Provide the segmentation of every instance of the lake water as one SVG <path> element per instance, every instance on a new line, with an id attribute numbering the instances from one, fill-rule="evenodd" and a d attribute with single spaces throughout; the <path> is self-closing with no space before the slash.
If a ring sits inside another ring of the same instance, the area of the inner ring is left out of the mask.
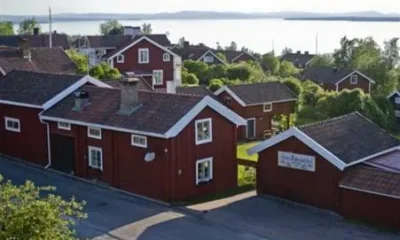
<path id="1" fill-rule="evenodd" d="M 335 21 L 289 21 L 274 19 L 258 19 L 256 20 L 160 20 L 138 21 L 119 21 L 124 25 L 130 25 L 134 26 L 141 25 L 146 22 L 151 24 L 153 29 L 153 33 L 169 33 L 169 37 L 172 42 L 177 42 L 179 38 L 183 36 L 192 43 L 203 43 L 215 48 L 217 41 L 223 46 L 229 45 L 231 41 L 235 41 L 239 47 L 244 46 L 252 50 L 263 53 L 271 51 L 274 46 L 276 53 L 280 53 L 283 48 L 288 47 L 294 50 L 310 51 L 313 54 L 316 50 L 316 37 L 318 33 L 318 49 L 319 53 L 332 52 L 334 49 L 339 47 L 340 38 L 346 35 L 351 38 L 356 37 L 361 38 L 371 36 L 381 45 L 384 40 L 400 36 L 400 22 L 357 22 Z M 55 22 L 52 29 L 69 34 L 77 34 L 86 35 L 99 34 L 99 29 L 100 21 L 89 21 L 85 22 Z M 48 28 L 48 24 L 43 24 L 42 28 L 45 32 Z"/>

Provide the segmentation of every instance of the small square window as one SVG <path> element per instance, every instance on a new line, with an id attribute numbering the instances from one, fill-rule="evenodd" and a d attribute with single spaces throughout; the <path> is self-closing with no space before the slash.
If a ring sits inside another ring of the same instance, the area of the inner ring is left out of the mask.
<path id="1" fill-rule="evenodd" d="M 206 159 L 198 160 L 196 163 L 196 184 L 202 183 L 203 182 L 207 182 L 211 180 L 212 180 L 213 176 L 213 165 L 212 167 L 213 160 L 212 158 L 208 158 Z"/>
<path id="2" fill-rule="evenodd" d="M 88 127 L 88 137 L 98 139 L 102 139 L 102 132 L 101 128 Z"/>
<path id="3" fill-rule="evenodd" d="M 67 130 L 71 130 L 71 125 L 70 123 L 62 122 L 58 122 L 58 129 Z"/>
<path id="4" fill-rule="evenodd" d="M 265 103 L 263 106 L 263 111 L 266 112 L 271 112 L 272 110 L 272 103 Z"/>
<path id="5" fill-rule="evenodd" d="M 396 97 L 395 100 L 395 104 L 400 104 L 400 97 Z"/>
<path id="6" fill-rule="evenodd" d="M 141 64 L 149 63 L 149 49 L 145 48 L 142 48 L 138 50 L 139 55 L 138 57 L 139 61 L 137 61 Z"/>
<path id="7" fill-rule="evenodd" d="M 214 57 L 212 56 L 205 56 L 204 58 L 204 62 L 207 63 L 213 63 L 214 61 Z"/>
<path id="8" fill-rule="evenodd" d="M 117 63 L 124 63 L 124 55 L 121 54 L 117 56 Z"/>
<path id="9" fill-rule="evenodd" d="M 209 119 L 197 120 L 195 123 L 196 141 L 196 145 L 204 144 L 207 143 L 212 142 L 212 122 L 210 117 Z"/>
<path id="10" fill-rule="evenodd" d="M 103 169 L 103 159 L 102 150 L 101 148 L 89 146 L 88 148 L 89 154 L 89 166 L 94 169 L 98 169 L 102 171 Z"/>
<path id="11" fill-rule="evenodd" d="M 352 75 L 350 80 L 351 82 L 351 84 L 358 84 L 358 75 L 354 74 L 355 75 Z"/>
<path id="12" fill-rule="evenodd" d="M 147 148 L 147 137 L 138 135 L 132 134 L 131 139 L 131 145 L 134 146 L 145 148 Z"/>
<path id="13" fill-rule="evenodd" d="M 21 132 L 20 125 L 20 120 L 15 118 L 13 118 L 5 117 L 5 126 L 6 130 L 14 132 Z"/>
<path id="14" fill-rule="evenodd" d="M 224 102 L 228 105 L 231 105 L 232 103 L 232 98 L 228 96 L 224 98 Z"/>
<path id="15" fill-rule="evenodd" d="M 170 62 L 170 54 L 168 53 L 164 53 L 163 56 L 163 61 L 166 62 Z"/>
<path id="16" fill-rule="evenodd" d="M 400 117 L 400 111 L 399 110 L 395 110 L 395 117 L 399 117 L 398 118 Z"/>

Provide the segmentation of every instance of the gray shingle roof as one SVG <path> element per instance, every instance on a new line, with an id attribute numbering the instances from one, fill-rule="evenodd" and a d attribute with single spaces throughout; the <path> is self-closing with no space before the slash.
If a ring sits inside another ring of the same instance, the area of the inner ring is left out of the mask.
<path id="1" fill-rule="evenodd" d="M 188 94 L 202 96 L 216 96 L 204 85 L 201 85 L 197 86 L 190 86 L 184 87 L 186 86 L 181 87 L 177 87 L 176 92 L 182 94 Z"/>
<path id="2" fill-rule="evenodd" d="M 38 48 L 39 47 L 49 47 L 49 35 L 47 34 L 41 34 L 39 35 L 18 35 L 4 36 L 0 36 L 0 46 L 18 47 L 19 46 L 19 42 L 21 38 L 27 39 L 29 42 L 29 46 Z M 70 45 L 67 34 L 52 34 L 52 41 L 53 47 L 61 47 L 64 49 L 70 49 Z"/>
<path id="3" fill-rule="evenodd" d="M 74 105 L 74 98 L 73 94 L 43 113 L 43 116 L 53 117 L 85 122 L 87 123 L 96 124 L 133 130 L 160 134 L 164 134 L 176 123 L 183 117 L 198 103 L 204 98 L 204 97 L 184 95 L 144 91 L 139 91 L 139 98 L 142 105 L 129 116 L 117 114 L 120 104 L 120 90 L 116 89 L 101 88 L 90 86 L 86 86 L 81 89 L 89 93 L 90 103 L 83 111 L 79 112 L 72 110 Z"/>
<path id="4" fill-rule="evenodd" d="M 312 54 L 292 53 L 288 53 L 280 57 L 282 61 L 287 61 L 293 63 L 295 66 L 300 64 L 303 66 L 305 66 L 308 62 L 312 60 L 312 58 L 316 55 Z"/>
<path id="5" fill-rule="evenodd" d="M 261 104 L 269 102 L 283 101 L 296 99 L 297 97 L 287 86 L 280 82 L 275 81 L 273 82 L 269 82 L 249 84 L 245 84 L 229 86 L 229 89 L 234 93 L 246 104 Z"/>
<path id="6" fill-rule="evenodd" d="M 116 48 L 120 45 L 130 40 L 131 40 L 131 36 L 123 35 L 107 35 L 103 36 L 87 36 L 88 41 L 91 48 Z"/>
<path id="7" fill-rule="evenodd" d="M 58 94 L 82 78 L 82 76 L 74 75 L 64 75 L 33 72 L 21 71 L 12 71 L 3 78 L 0 82 L 0 100 L 35 105 L 42 105 Z"/>
<path id="8" fill-rule="evenodd" d="M 400 145 L 400 142 L 378 126 L 358 113 L 352 113 L 346 115 L 299 127 L 300 130 L 323 147 L 347 164 L 351 163 L 374 154 Z"/>
<path id="9" fill-rule="evenodd" d="M 320 83 L 336 83 L 352 73 L 355 70 L 350 69 L 346 69 L 330 67 L 312 67 L 314 68 L 309 68 L 304 71 L 302 75 L 302 79 L 307 80 L 311 80 Z"/>

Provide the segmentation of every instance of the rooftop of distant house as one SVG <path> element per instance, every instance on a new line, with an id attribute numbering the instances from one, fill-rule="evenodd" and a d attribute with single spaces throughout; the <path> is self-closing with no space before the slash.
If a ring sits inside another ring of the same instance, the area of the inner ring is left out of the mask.
<path id="1" fill-rule="evenodd" d="M 28 42 L 30 47 L 36 48 L 43 47 L 50 47 L 50 39 L 49 34 L 41 34 L 38 32 L 34 32 L 34 34 L 30 35 L 18 35 L 0 36 L 0 46 L 14 47 L 18 47 L 21 39 L 26 39 Z M 53 32 L 51 36 L 52 42 L 52 46 L 55 47 L 60 47 L 64 49 L 69 49 L 71 46 L 67 35 L 66 34 L 62 34 L 55 32 Z"/>
<path id="2" fill-rule="evenodd" d="M 307 64 L 313 59 L 315 55 L 313 54 L 311 54 L 307 51 L 306 50 L 303 54 L 301 51 L 298 51 L 294 53 L 289 52 L 282 55 L 281 58 L 282 61 L 287 61 L 292 63 L 296 66 L 306 67 Z"/>
<path id="3" fill-rule="evenodd" d="M 363 76 L 368 80 L 372 82 L 375 82 L 360 72 L 356 70 L 347 68 L 331 67 L 311 67 L 309 68 L 305 69 L 301 76 L 302 79 L 307 80 L 311 80 L 317 82 L 321 84 L 326 83 L 335 84 L 355 73 L 359 73 L 358 74 Z"/>

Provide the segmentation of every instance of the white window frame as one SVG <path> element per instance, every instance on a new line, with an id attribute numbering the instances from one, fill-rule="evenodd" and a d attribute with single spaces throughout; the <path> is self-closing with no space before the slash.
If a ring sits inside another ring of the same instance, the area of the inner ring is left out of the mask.
<path id="1" fill-rule="evenodd" d="M 206 63 L 213 63 L 214 61 L 214 56 L 212 56 L 206 55 L 208 56 L 204 56 L 203 61 Z M 206 60 L 207 59 L 209 60 Z"/>
<path id="2" fill-rule="evenodd" d="M 71 124 L 66 122 L 58 122 L 57 125 L 58 129 L 66 130 L 70 131 L 71 129 Z"/>
<path id="3" fill-rule="evenodd" d="M 400 97 L 395 97 L 395 104 L 400 104 Z"/>
<path id="4" fill-rule="evenodd" d="M 213 158 L 211 157 L 203 159 L 201 159 L 196 161 L 196 175 L 195 173 L 196 179 L 196 185 L 203 182 L 208 182 L 212 180 L 213 178 Z M 201 164 L 206 162 L 209 162 L 209 176 L 207 178 L 199 179 L 198 172 L 200 163 Z"/>
<path id="5" fill-rule="evenodd" d="M 103 171 L 103 155 L 102 148 L 92 146 L 88 146 L 88 161 L 89 167 Z M 100 166 L 96 166 L 92 165 L 91 161 L 92 155 L 92 150 L 95 151 L 99 151 L 100 153 Z"/>
<path id="6" fill-rule="evenodd" d="M 147 148 L 147 137 L 145 136 L 133 134 L 131 136 L 131 145 L 134 146 L 143 148 Z M 144 140 L 145 144 L 142 144 L 134 142 L 134 138 L 139 138 Z"/>
<path id="7" fill-rule="evenodd" d="M 5 118 L 5 129 L 9 131 L 16 132 L 21 132 L 21 127 L 20 120 L 16 118 L 6 117 Z M 8 124 L 7 124 L 9 121 L 13 122 L 17 122 L 18 124 L 18 128 L 12 128 L 8 127 Z"/>
<path id="8" fill-rule="evenodd" d="M 118 54 L 120 55 L 117 55 L 116 59 L 117 63 L 124 63 L 125 62 L 124 59 L 124 55 L 122 54 Z"/>
<path id="9" fill-rule="evenodd" d="M 354 75 L 351 75 L 350 79 L 350 83 L 353 85 L 359 84 L 358 83 L 358 75 L 356 74 L 352 74 Z"/>
<path id="10" fill-rule="evenodd" d="M 395 110 L 394 113 L 395 113 L 395 117 L 400 118 L 400 110 Z"/>
<path id="11" fill-rule="evenodd" d="M 163 56 L 163 62 L 170 62 L 170 59 L 171 57 L 169 53 L 164 53 Z"/>
<path id="12" fill-rule="evenodd" d="M 138 51 L 138 63 L 141 64 L 145 64 L 149 63 L 149 59 L 150 55 L 149 54 L 149 49 L 147 48 L 139 48 Z M 142 54 L 141 53 L 143 52 L 147 54 L 147 61 L 142 61 L 141 56 Z"/>
<path id="13" fill-rule="evenodd" d="M 196 120 L 195 123 L 195 137 L 196 145 L 199 145 L 208 143 L 212 142 L 213 137 L 212 132 L 212 119 L 210 118 L 206 118 L 208 119 L 204 119 Z M 210 135 L 208 139 L 203 139 L 199 140 L 198 137 L 198 125 L 204 123 L 207 122 L 209 123 Z"/>
<path id="14" fill-rule="evenodd" d="M 102 130 L 101 128 L 91 127 L 87 127 L 87 136 L 91 138 L 98 139 L 102 139 Z M 90 130 L 97 130 L 99 131 L 99 135 L 95 135 L 91 134 Z"/>
<path id="15" fill-rule="evenodd" d="M 153 70 L 153 76 L 152 78 L 153 86 L 162 85 L 164 84 L 164 81 L 163 70 L 159 69 L 155 70 Z M 156 77 L 155 79 L 156 74 L 159 74 L 157 73 L 162 73 L 160 74 L 161 82 L 157 82 L 159 83 L 156 82 Z"/>
<path id="16" fill-rule="evenodd" d="M 271 112 L 273 109 L 273 104 L 271 103 L 264 103 L 263 106 L 263 111 L 266 112 Z M 266 108 L 266 106 L 269 106 L 269 108 Z"/>

